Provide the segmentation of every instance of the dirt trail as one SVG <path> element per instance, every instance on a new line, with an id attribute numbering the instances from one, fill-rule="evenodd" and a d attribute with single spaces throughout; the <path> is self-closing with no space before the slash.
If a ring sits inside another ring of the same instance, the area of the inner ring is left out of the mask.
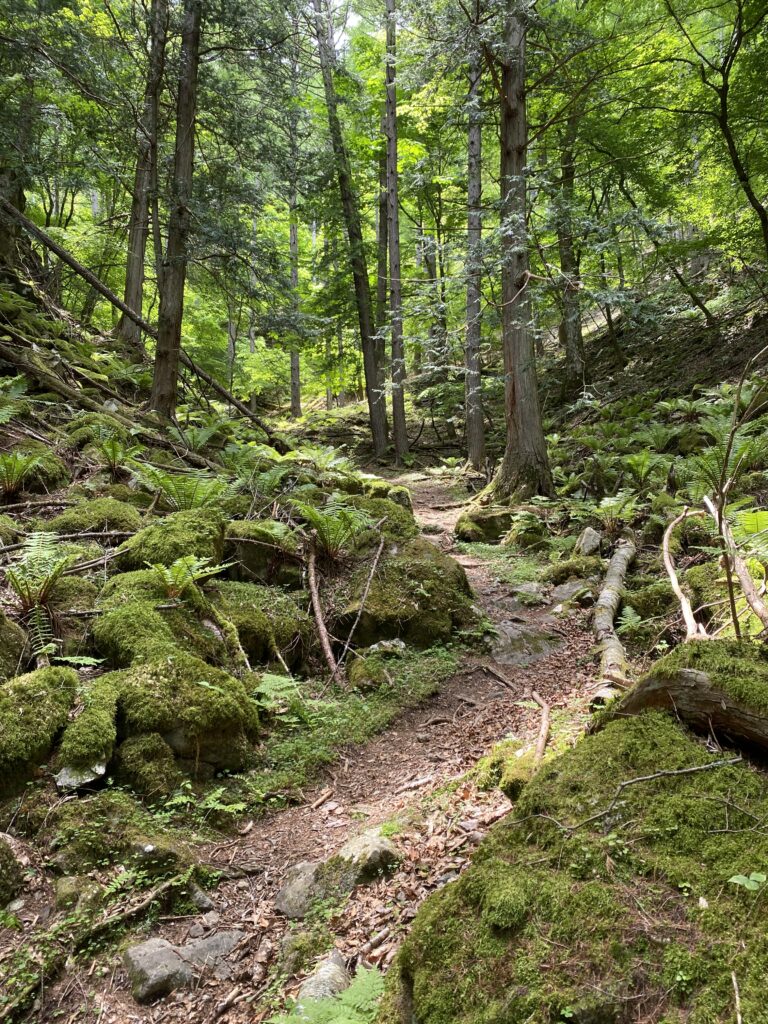
<path id="1" fill-rule="evenodd" d="M 494 575 L 488 563 L 453 552 L 453 529 L 462 504 L 439 480 L 409 477 L 415 512 L 428 538 L 462 562 L 480 605 L 500 635 L 492 653 L 465 654 L 460 669 L 433 698 L 402 714 L 387 731 L 366 744 L 343 752 L 298 806 L 289 807 L 255 823 L 246 834 L 210 848 L 207 858 L 227 875 L 212 896 L 216 914 L 161 920 L 152 932 L 178 944 L 204 931 L 238 928 L 246 933 L 228 980 L 205 978 L 197 990 L 176 992 L 155 1006 L 139 1007 L 131 998 L 123 970 L 118 965 L 91 1001 L 101 1023 L 222 1020 L 235 1024 L 262 1020 L 275 1010 L 265 1007 L 270 974 L 290 925 L 272 906 L 288 867 L 302 861 L 324 859 L 359 831 L 396 820 L 395 842 L 404 858 L 395 875 L 354 891 L 345 907 L 329 922 L 337 946 L 353 969 L 360 963 L 388 966 L 422 899 L 457 875 L 488 828 L 509 809 L 509 801 L 498 791 L 482 792 L 462 777 L 497 740 L 509 734 L 534 738 L 539 728 L 539 710 L 526 699 L 534 688 L 551 704 L 554 730 L 562 737 L 579 717 L 589 683 L 591 638 L 582 614 L 566 618 L 554 617 L 550 608 L 526 609 Z M 46 1020 L 58 1004 L 70 1010 L 73 975 L 57 986 L 46 1001 Z M 513 685 L 505 686 L 483 667 L 494 664 Z M 79 972 L 73 978 L 93 991 L 94 978 Z M 289 979 L 283 991 L 293 993 L 303 978 Z M 374 951 L 360 951 L 374 935 L 379 941 Z M 233 1005 L 219 1013 L 227 998 Z"/>

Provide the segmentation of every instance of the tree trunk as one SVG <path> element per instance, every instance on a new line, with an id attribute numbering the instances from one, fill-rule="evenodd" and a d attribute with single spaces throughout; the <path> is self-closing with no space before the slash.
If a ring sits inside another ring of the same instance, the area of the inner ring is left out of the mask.
<path id="1" fill-rule="evenodd" d="M 295 183 L 292 183 L 289 204 L 289 238 L 291 277 L 291 289 L 294 319 L 297 319 L 299 314 L 299 260 L 298 235 L 297 193 Z M 301 400 L 300 355 L 295 343 L 290 352 L 291 408 L 291 417 L 298 418 L 302 413 Z M 297 329 L 296 322 L 293 329 L 295 335 Z"/>
<path id="2" fill-rule="evenodd" d="M 479 58 L 473 53 L 469 74 L 468 113 L 468 181 L 467 204 L 467 320 L 465 350 L 465 409 L 468 459 L 475 470 L 483 470 L 485 462 L 485 433 L 482 400 L 480 358 L 482 308 L 481 303 L 482 181 L 482 118 L 479 105 L 480 101 L 481 68 Z"/>
<path id="3" fill-rule="evenodd" d="M 167 247 L 163 263 L 163 277 L 160 299 L 158 334 L 150 407 L 166 418 L 174 417 L 177 398 L 178 378 L 185 285 L 188 259 L 188 243 L 191 226 L 191 209 L 199 56 L 202 13 L 202 0 L 185 0 L 180 56 L 175 151 Z"/>
<path id="4" fill-rule="evenodd" d="M 526 185 L 527 127 L 525 77 L 526 23 L 521 15 L 514 13 L 509 16 L 506 38 L 508 52 L 502 65 L 501 86 L 501 147 L 500 174 L 503 251 L 502 280 L 502 331 L 505 379 L 506 450 L 492 487 L 496 496 L 503 499 L 513 496 L 528 497 L 535 494 L 550 495 L 554 494 L 543 429 L 537 384 L 534 339 L 530 326 L 531 310 L 528 286 L 529 278 L 528 245 L 526 222 Z"/>
<path id="5" fill-rule="evenodd" d="M 124 295 L 125 305 L 140 312 L 143 307 L 146 247 L 149 234 L 150 194 L 153 184 L 153 160 L 156 156 L 157 138 L 157 108 L 164 69 L 166 36 L 165 28 L 167 15 L 166 0 L 152 0 L 150 15 L 150 62 L 144 96 L 143 117 L 137 128 L 137 145 L 138 149 L 130 214 Z M 118 336 L 141 361 L 144 355 L 141 329 L 131 320 L 123 315 L 118 323 Z"/>
<path id="6" fill-rule="evenodd" d="M 400 255 L 397 108 L 396 65 L 396 0 L 386 0 L 386 43 L 387 55 L 385 76 L 386 90 L 388 231 L 390 291 L 392 407 L 393 421 L 393 434 L 396 462 L 408 453 L 408 439 L 404 399 L 404 384 L 406 373 L 404 349 L 402 297 Z"/>
<path id="7" fill-rule="evenodd" d="M 561 153 L 560 187 L 555 218 L 561 271 L 563 315 L 559 333 L 565 351 L 566 367 L 566 385 L 569 392 L 584 385 L 586 370 L 579 295 L 581 286 L 579 262 L 574 244 L 573 219 L 575 168 L 573 147 L 576 133 L 576 118 L 571 116 L 568 123 Z"/>
<path id="8" fill-rule="evenodd" d="M 375 336 L 372 299 L 357 199 L 353 187 L 350 164 L 338 112 L 338 100 L 334 81 L 335 55 L 330 20 L 321 0 L 313 0 L 319 56 L 331 139 L 348 242 L 358 316 L 365 377 L 365 387 L 368 404 L 374 453 L 377 457 L 383 455 L 387 446 L 386 397 L 379 384 L 379 375 L 376 363 Z"/>
<path id="9" fill-rule="evenodd" d="M 380 365 L 384 366 L 385 356 L 382 331 L 385 325 L 387 304 L 388 264 L 388 215 L 386 127 L 383 123 L 382 127 L 385 143 L 379 159 L 379 187 L 377 215 L 377 278 L 376 301 L 376 322 L 379 334 L 382 339 L 382 349 Z"/>

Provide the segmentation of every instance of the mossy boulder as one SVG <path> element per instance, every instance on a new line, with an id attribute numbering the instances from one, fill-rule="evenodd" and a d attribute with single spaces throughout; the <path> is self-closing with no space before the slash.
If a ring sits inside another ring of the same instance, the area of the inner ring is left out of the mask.
<path id="1" fill-rule="evenodd" d="M 362 646 L 369 646 L 379 641 L 398 637 L 417 647 L 427 647 L 446 641 L 454 630 L 469 626 L 475 621 L 471 605 L 471 591 L 463 568 L 453 559 L 425 540 L 418 538 L 390 551 L 383 557 L 371 584 L 366 601 L 362 604 L 362 596 L 370 571 L 365 565 L 355 574 L 352 584 L 352 596 L 337 623 L 338 635 L 345 636 L 361 610 L 354 640 Z"/>
<path id="2" fill-rule="evenodd" d="M 87 654 L 90 648 L 91 617 L 68 613 L 88 612 L 95 609 L 99 592 L 98 586 L 89 579 L 76 575 L 62 576 L 52 591 L 49 607 L 53 613 L 57 638 L 61 641 L 61 653 L 68 655 L 76 655 Z"/>
<path id="3" fill-rule="evenodd" d="M 68 768 L 81 769 L 90 768 L 97 764 L 107 764 L 111 758 L 117 734 L 116 723 L 116 713 L 119 689 L 114 675 L 108 674 L 97 678 L 84 693 L 81 707 L 76 717 L 67 724 L 58 753 L 59 762 Z"/>
<path id="4" fill-rule="evenodd" d="M 110 497 L 122 503 L 130 505 L 140 509 L 147 509 L 152 503 L 152 495 L 145 491 L 140 490 L 123 483 L 113 483 L 111 482 L 103 488 L 103 496 Z"/>
<path id="5" fill-rule="evenodd" d="M 24 476 L 24 490 L 32 492 L 49 492 L 54 491 L 66 484 L 70 478 L 70 473 L 66 463 L 50 446 L 37 442 L 27 442 L 24 447 L 24 453 L 29 454 L 34 454 L 38 460 L 37 465 Z"/>
<path id="6" fill-rule="evenodd" d="M 419 529 L 412 512 L 409 508 L 395 502 L 386 497 L 372 497 L 361 495 L 351 495 L 346 497 L 346 503 L 367 514 L 373 524 L 380 524 L 374 529 L 364 531 L 357 537 L 355 546 L 359 549 L 377 542 L 380 533 L 388 540 L 398 542 L 410 540 L 418 535 Z"/>
<path id="7" fill-rule="evenodd" d="M 127 738 L 119 747 L 116 754 L 116 777 L 117 781 L 128 786 L 145 800 L 152 802 L 164 799 L 171 795 L 183 781 L 183 775 L 177 766 L 173 751 L 159 733 L 148 733 Z"/>
<path id="8" fill-rule="evenodd" d="M 225 581 L 217 584 L 213 599 L 223 615 L 235 626 L 241 645 L 253 664 L 280 663 L 277 652 L 289 668 L 297 668 L 303 664 L 310 642 L 312 623 L 308 614 L 291 596 L 278 588 L 249 583 Z"/>
<path id="9" fill-rule="evenodd" d="M 134 662 L 145 662 L 165 655 L 170 656 L 179 650 L 176 639 L 162 612 L 156 609 L 154 600 L 133 600 L 107 610 L 94 621 L 92 631 L 96 651 L 107 660 L 111 667 L 119 668 L 129 666 Z"/>
<path id="10" fill-rule="evenodd" d="M 669 583 L 665 580 L 658 581 L 636 589 L 628 589 L 623 596 L 623 603 L 632 607 L 642 619 L 658 618 L 667 614 L 677 607 L 677 600 Z"/>
<path id="11" fill-rule="evenodd" d="M 135 667 L 120 675 L 118 706 L 122 730 L 126 736 L 153 733 L 159 734 L 173 751 L 175 756 L 195 774 L 203 764 L 218 769 L 241 770 L 250 760 L 251 744 L 258 734 L 258 716 L 256 706 L 241 681 L 191 655 L 178 654 Z"/>
<path id="12" fill-rule="evenodd" d="M 9 844 L 4 839 L 0 838 L 0 911 L 13 900 L 21 888 L 23 874 L 21 866 L 17 860 Z"/>
<path id="13" fill-rule="evenodd" d="M 298 536 L 295 531 L 279 520 L 237 520 L 227 523 L 224 554 L 227 561 L 236 562 L 231 573 L 243 582 L 252 582 L 297 588 L 301 588 L 303 575 Z"/>
<path id="14" fill-rule="evenodd" d="M 511 507 L 503 506 L 488 506 L 472 505 L 459 517 L 455 529 L 455 533 L 458 539 L 465 542 L 494 543 L 499 543 L 503 537 L 509 533 L 514 521 L 514 512 Z"/>
<path id="15" fill-rule="evenodd" d="M 65 724 L 76 693 L 79 677 L 71 668 L 42 668 L 0 685 L 0 791 L 12 789 L 48 757 L 59 733 Z"/>
<path id="16" fill-rule="evenodd" d="M 179 558 L 190 555 L 209 559 L 214 563 L 222 562 L 224 541 L 224 518 L 218 510 L 207 508 L 172 513 L 141 530 L 121 545 L 119 557 L 120 567 L 126 569 L 144 569 L 148 563 L 170 566 Z"/>
<path id="17" fill-rule="evenodd" d="M 760 1020 L 764 1014 L 764 974 L 768 962 L 767 919 L 761 896 L 728 881 L 736 874 L 746 875 L 768 862 L 768 837 L 752 826 L 768 817 L 768 793 L 763 772 L 747 763 L 720 765 L 728 754 L 710 752 L 669 715 L 653 712 L 615 721 L 544 766 L 524 788 L 515 809 L 483 840 L 468 871 L 425 901 L 388 977 L 388 992 L 378 1020 L 384 1024 L 507 1024 L 568 1020 L 614 1024 L 636 1019 L 627 1007 L 652 1006 L 652 1019 L 708 1024 L 733 1017 L 732 971 L 738 977 L 743 1018 Z M 614 800 L 619 782 L 643 779 L 623 789 L 619 800 Z"/>
<path id="18" fill-rule="evenodd" d="M 8 515 L 0 514 L 0 546 L 7 546 L 16 542 L 20 535 L 18 524 Z"/>
<path id="19" fill-rule="evenodd" d="M 388 671 L 385 660 L 382 656 L 373 653 L 355 656 L 350 662 L 347 668 L 347 677 L 350 686 L 363 692 L 376 690 L 391 681 L 391 676 Z"/>
<path id="20" fill-rule="evenodd" d="M 542 579 L 555 585 L 560 585 L 572 579 L 587 579 L 601 574 L 603 563 L 599 556 L 576 556 L 555 562 L 543 572 Z"/>
<path id="21" fill-rule="evenodd" d="M 13 677 L 17 675 L 23 663 L 23 658 L 26 645 L 26 635 L 21 627 L 0 613 L 0 682 Z"/>
<path id="22" fill-rule="evenodd" d="M 103 437 L 114 436 L 125 442 L 129 436 L 127 428 L 119 421 L 107 413 L 83 412 L 74 417 L 65 428 L 71 442 L 76 448 L 81 449 Z"/>
<path id="23" fill-rule="evenodd" d="M 84 532 L 111 531 L 133 533 L 141 529 L 141 517 L 136 508 L 112 497 L 101 497 L 79 503 L 57 516 L 48 523 L 48 530 L 58 534 L 68 534 Z"/>
<path id="24" fill-rule="evenodd" d="M 384 498 L 412 511 L 412 501 L 409 489 L 401 485 L 394 485 L 382 478 L 363 475 L 362 480 L 362 490 L 365 495 L 376 498 Z"/>

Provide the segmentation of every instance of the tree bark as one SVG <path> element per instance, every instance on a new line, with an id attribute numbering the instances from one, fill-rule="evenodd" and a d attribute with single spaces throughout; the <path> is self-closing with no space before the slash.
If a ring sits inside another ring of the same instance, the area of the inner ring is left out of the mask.
<path id="1" fill-rule="evenodd" d="M 560 327 L 560 336 L 565 353 L 566 365 L 566 384 L 569 391 L 584 384 L 586 370 L 579 297 L 581 284 L 579 263 L 574 242 L 573 225 L 573 213 L 575 176 L 574 145 L 576 130 L 576 120 L 573 116 L 568 123 L 561 153 L 560 187 L 555 218 L 562 284 L 563 316 Z"/>
<path id="2" fill-rule="evenodd" d="M 500 178 L 503 257 L 502 274 L 502 333 L 505 379 L 506 450 L 493 485 L 495 496 L 503 500 L 514 495 L 523 498 L 536 494 L 552 496 L 554 492 L 543 429 L 537 383 L 534 338 L 530 327 L 529 264 L 526 213 L 527 190 L 525 177 L 527 150 L 526 79 L 526 46 L 527 24 L 521 13 L 513 12 L 509 17 L 506 34 L 506 54 L 502 63 L 501 86 Z"/>
<path id="3" fill-rule="evenodd" d="M 386 48 L 387 54 L 385 75 L 387 139 L 387 190 L 388 206 L 387 211 L 389 262 L 392 402 L 393 437 L 396 461 L 400 461 L 408 452 L 408 439 L 404 400 L 404 383 L 406 376 L 404 348 L 400 248 L 397 110 L 396 60 L 396 0 L 386 0 Z"/>
<path id="4" fill-rule="evenodd" d="M 167 247 L 163 263 L 163 277 L 160 299 L 158 333 L 150 407 L 166 418 L 173 419 L 177 401 L 178 377 L 189 237 L 191 229 L 191 210 L 200 41 L 203 0 L 185 0 L 180 56 L 174 165 Z"/>
<path id="5" fill-rule="evenodd" d="M 358 316 L 365 377 L 365 388 L 369 411 L 374 454 L 378 457 L 384 454 L 387 444 L 386 398 L 380 386 L 376 357 L 372 299 L 358 205 L 352 182 L 350 163 L 339 116 L 334 74 L 336 60 L 330 19 L 324 7 L 324 0 L 313 0 L 319 58 L 326 102 L 329 127 L 348 242 Z"/>
<path id="6" fill-rule="evenodd" d="M 124 302 L 132 309 L 141 311 L 143 307 L 146 250 L 150 224 L 150 193 L 153 183 L 153 160 L 156 156 L 157 142 L 157 111 L 165 61 L 167 0 L 151 0 L 149 36 L 150 42 L 150 62 L 145 89 L 142 120 L 137 127 L 137 156 L 130 214 L 124 295 Z M 144 356 L 141 328 L 123 314 L 118 325 L 118 336 L 140 361 Z"/>
<path id="7" fill-rule="evenodd" d="M 295 182 L 292 182 L 289 203 L 289 239 L 291 278 L 291 290 L 294 319 L 298 319 L 300 302 L 299 297 L 299 263 L 297 194 Z M 298 418 L 302 415 L 301 398 L 300 358 L 298 349 L 294 343 L 290 353 L 291 411 L 291 417 Z M 297 324 L 294 323 L 293 332 L 297 332 Z"/>
<path id="8" fill-rule="evenodd" d="M 473 53 L 469 69 L 468 116 L 468 140 L 467 245 L 467 320 L 465 346 L 465 411 L 468 458 L 474 469 L 483 470 L 485 462 L 485 432 L 482 402 L 480 356 L 482 318 L 481 295 L 482 189 L 482 116 L 480 110 L 481 67 L 479 57 Z"/>

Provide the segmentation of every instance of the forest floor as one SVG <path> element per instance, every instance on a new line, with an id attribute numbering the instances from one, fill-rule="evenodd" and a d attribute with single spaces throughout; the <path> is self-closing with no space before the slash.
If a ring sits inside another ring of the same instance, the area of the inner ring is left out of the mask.
<path id="1" fill-rule="evenodd" d="M 415 514 L 428 538 L 453 554 L 465 568 L 480 608 L 497 631 L 490 652 L 465 652 L 460 668 L 434 696 L 402 714 L 388 730 L 361 746 L 348 749 L 305 794 L 303 802 L 242 825 L 239 835 L 203 850 L 203 859 L 224 873 L 212 895 L 215 911 L 156 920 L 151 933 L 177 943 L 225 929 L 243 930 L 225 978 L 205 977 L 196 990 L 178 991 L 155 1005 L 140 1007 L 130 996 L 127 978 L 113 950 L 106 969 L 103 955 L 68 970 L 33 1012 L 35 1021 L 98 1021 L 102 1024 L 223 1021 L 238 1024 L 266 1020 L 296 991 L 307 972 L 292 977 L 284 956 L 290 934 L 311 932 L 321 951 L 336 946 L 352 970 L 360 964 L 388 967 L 423 898 L 459 874 L 489 827 L 509 810 L 510 802 L 498 789 L 480 790 L 470 769 L 499 741 L 512 735 L 533 743 L 539 729 L 541 710 L 530 698 L 533 689 L 551 706 L 550 746 L 560 750 L 582 731 L 594 682 L 593 639 L 583 609 L 557 615 L 548 603 L 531 609 L 514 596 L 513 588 L 495 578 L 492 562 L 454 551 L 453 530 L 463 503 L 445 480 L 412 473 L 398 480 L 411 488 Z M 352 835 L 377 826 L 393 840 L 403 858 L 398 870 L 384 879 L 355 889 L 343 905 L 328 906 L 322 920 L 292 924 L 274 909 L 274 900 L 289 867 L 299 862 L 326 859 Z M 504 675 L 504 684 L 487 667 Z"/>

